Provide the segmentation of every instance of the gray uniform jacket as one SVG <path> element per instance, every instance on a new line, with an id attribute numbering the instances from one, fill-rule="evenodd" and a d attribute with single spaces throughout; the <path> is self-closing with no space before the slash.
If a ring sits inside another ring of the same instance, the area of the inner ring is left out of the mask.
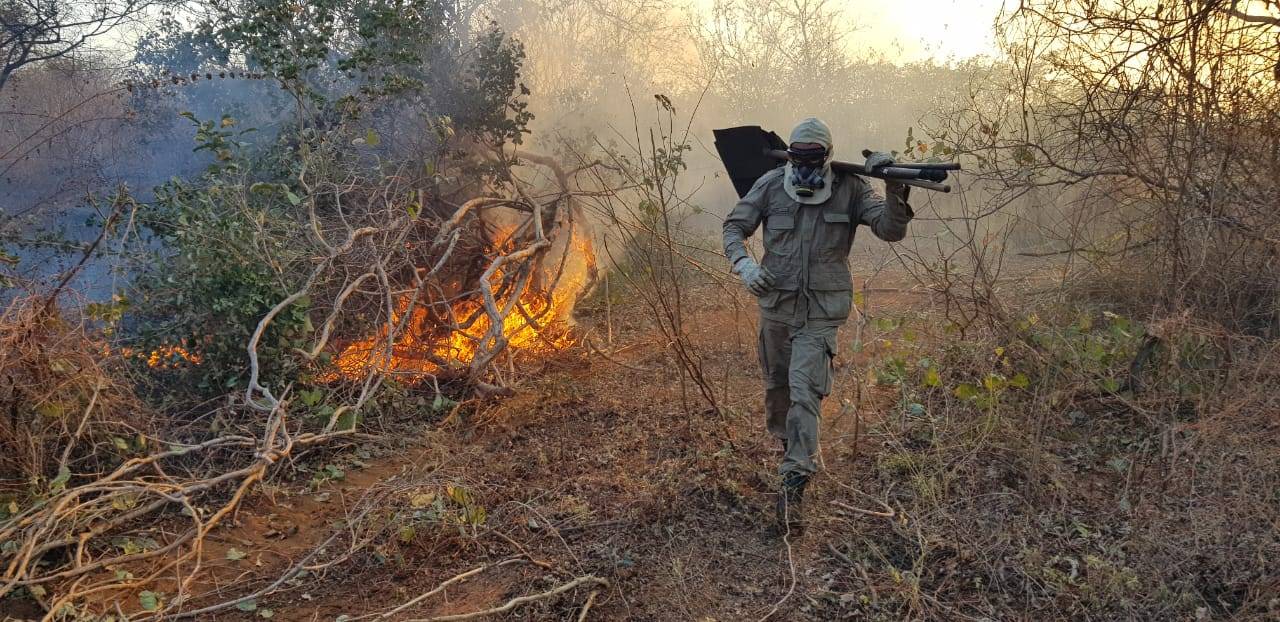
<path id="1" fill-rule="evenodd" d="M 792 199 L 783 188 L 783 168 L 778 168 L 763 175 L 729 213 L 723 224 L 724 250 L 731 264 L 748 255 L 745 242 L 763 222 L 765 255 L 762 264 L 775 278 L 774 289 L 759 299 L 763 317 L 793 326 L 840 326 L 848 319 L 852 303 L 852 281 L 847 259 L 858 223 L 868 226 L 877 237 L 887 241 L 898 241 L 904 238 L 913 211 L 903 198 L 891 191 L 887 201 L 871 188 L 867 181 L 857 175 L 835 174 L 831 198 L 822 204 L 804 205 Z"/>

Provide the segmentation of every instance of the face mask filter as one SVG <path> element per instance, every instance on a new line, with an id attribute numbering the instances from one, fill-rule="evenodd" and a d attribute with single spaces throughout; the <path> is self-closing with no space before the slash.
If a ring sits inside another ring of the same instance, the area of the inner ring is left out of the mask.
<path id="1" fill-rule="evenodd" d="M 808 148 L 797 148 L 793 147 L 787 150 L 792 166 L 792 176 L 791 181 L 797 195 L 803 197 L 812 197 L 814 193 L 825 186 L 824 173 L 828 153 L 827 149 L 822 147 Z"/>

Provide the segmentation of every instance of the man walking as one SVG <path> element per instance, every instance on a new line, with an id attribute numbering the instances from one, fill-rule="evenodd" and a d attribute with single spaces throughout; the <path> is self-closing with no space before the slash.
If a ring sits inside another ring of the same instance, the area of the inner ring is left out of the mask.
<path id="1" fill-rule="evenodd" d="M 815 470 L 821 400 L 830 393 L 832 360 L 837 351 L 837 331 L 851 313 L 852 281 L 847 261 L 857 224 L 867 225 L 877 237 L 890 242 L 903 239 L 913 212 L 907 202 L 908 186 L 887 179 L 885 200 L 861 177 L 831 171 L 832 138 L 828 126 L 814 117 L 797 124 L 789 139 L 789 163 L 760 177 L 725 219 L 722 231 L 725 253 L 744 285 L 757 297 L 761 311 L 758 351 L 765 382 L 765 405 L 768 433 L 781 440 L 784 454 L 779 470 L 783 480 L 777 506 L 780 529 L 800 532 L 803 528 L 801 509 L 804 489 Z M 748 254 L 744 243 L 762 223 L 765 254 L 761 265 Z M 894 163 L 891 155 L 873 152 L 866 160 L 867 170 Z"/>

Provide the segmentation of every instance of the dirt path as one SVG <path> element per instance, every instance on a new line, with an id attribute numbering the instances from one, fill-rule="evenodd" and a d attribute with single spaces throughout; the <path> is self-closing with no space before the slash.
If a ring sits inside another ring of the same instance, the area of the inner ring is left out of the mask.
<path id="1" fill-rule="evenodd" d="M 536 561 L 486 569 L 390 619 L 408 619 L 462 613 L 496 606 L 513 597 L 545 591 L 576 577 L 597 576 L 611 582 L 593 601 L 589 620 L 759 620 L 783 600 L 772 620 L 807 619 L 827 580 L 834 547 L 854 519 L 829 502 L 853 495 L 849 474 L 868 468 L 871 452 L 859 424 L 876 396 L 863 396 L 864 414 L 856 414 L 852 357 L 842 357 L 836 391 L 824 404 L 823 472 L 809 495 L 811 529 L 804 537 L 788 544 L 775 531 L 771 514 L 778 448 L 763 432 L 750 308 L 745 313 L 705 310 L 693 332 L 703 349 L 707 373 L 725 385 L 724 413 L 714 415 L 692 399 L 689 415 L 682 406 L 679 385 L 652 336 L 619 329 L 616 343 L 636 344 L 609 360 L 577 351 L 556 357 L 513 398 L 394 447 L 354 446 L 332 463 L 342 471 L 341 479 L 267 487 L 239 512 L 235 527 L 219 531 L 206 548 L 210 572 L 202 605 L 252 592 L 331 539 L 316 560 L 339 558 L 342 548 L 368 535 L 366 549 L 329 567 L 312 569 L 286 583 L 283 590 L 254 601 L 255 611 L 228 610 L 218 615 L 224 619 L 248 619 L 267 610 L 278 620 L 327 620 L 389 610 L 462 572 L 517 557 Z M 514 610 L 517 619 L 575 619 L 592 590 L 585 587 Z M 460 495 L 485 512 L 479 525 L 464 525 Z M 440 508 L 447 518 L 414 519 Z"/>

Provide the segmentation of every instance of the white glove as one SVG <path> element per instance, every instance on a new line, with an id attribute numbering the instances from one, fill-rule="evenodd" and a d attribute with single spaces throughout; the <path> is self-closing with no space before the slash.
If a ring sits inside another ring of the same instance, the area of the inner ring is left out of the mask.
<path id="1" fill-rule="evenodd" d="M 774 285 L 774 276 L 750 257 L 743 257 L 734 264 L 733 271 L 738 274 L 743 283 L 752 294 L 758 297 L 765 295 Z"/>

